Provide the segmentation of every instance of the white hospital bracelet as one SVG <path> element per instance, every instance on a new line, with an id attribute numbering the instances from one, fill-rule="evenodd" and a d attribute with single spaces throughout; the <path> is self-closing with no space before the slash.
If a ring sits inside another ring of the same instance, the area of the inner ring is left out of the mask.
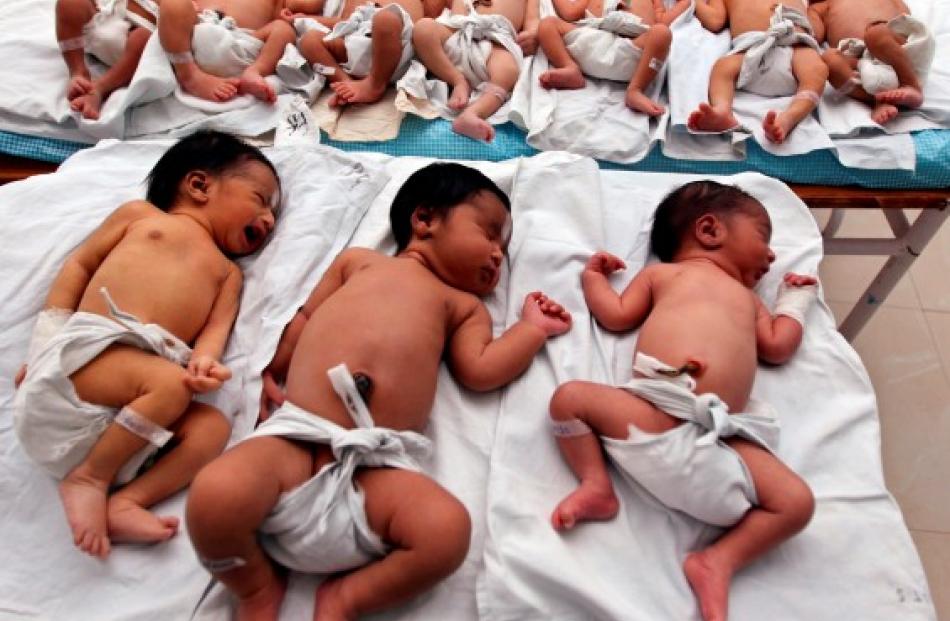
<path id="1" fill-rule="evenodd" d="M 61 40 L 58 41 L 59 49 L 64 52 L 85 48 L 85 36 L 79 36 L 73 38 Z"/>
<path id="2" fill-rule="evenodd" d="M 32 361 L 35 357 L 45 346 L 62 328 L 66 323 L 73 312 L 69 310 L 60 308 L 50 308 L 42 311 L 38 314 L 33 330 L 29 347 L 27 360 Z"/>
<path id="3" fill-rule="evenodd" d="M 818 284 L 801 286 L 790 286 L 783 282 L 779 286 L 774 313 L 776 316 L 783 315 L 794 319 L 804 327 L 806 313 L 817 297 Z"/>
<path id="4" fill-rule="evenodd" d="M 187 64 L 195 61 L 191 51 L 186 51 L 178 53 L 166 52 L 166 56 L 171 64 Z"/>

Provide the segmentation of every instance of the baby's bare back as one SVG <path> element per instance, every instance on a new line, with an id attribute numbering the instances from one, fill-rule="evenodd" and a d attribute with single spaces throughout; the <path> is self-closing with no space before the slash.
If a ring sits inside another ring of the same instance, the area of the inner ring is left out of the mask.
<path id="1" fill-rule="evenodd" d="M 486 2 L 478 2 L 476 5 L 476 12 L 480 14 L 499 14 L 505 16 L 512 24 L 516 31 L 521 31 L 524 20 L 526 4 L 527 0 L 489 0 Z M 452 13 L 464 15 L 468 13 L 464 0 L 452 0 Z"/>
<path id="2" fill-rule="evenodd" d="M 746 32 L 753 31 L 763 31 L 768 29 L 774 6 L 779 3 L 797 10 L 805 15 L 806 9 L 805 3 L 801 0 L 764 0 L 725 0 L 731 35 L 734 38 Z"/>
<path id="3" fill-rule="evenodd" d="M 728 404 L 731 412 L 741 412 L 747 404 L 757 366 L 755 327 L 756 305 L 752 292 L 714 266 L 679 264 L 655 265 L 657 272 L 652 282 L 653 307 L 638 335 L 637 350 L 678 368 L 692 358 L 705 365 L 705 370 L 697 380 L 697 394 L 713 392 Z"/>
<path id="4" fill-rule="evenodd" d="M 261 28 L 273 20 L 277 18 L 280 10 L 283 6 L 283 0 L 196 0 L 199 10 L 207 9 L 220 11 L 227 16 L 233 17 L 238 27 L 254 30 Z"/>
<path id="5" fill-rule="evenodd" d="M 453 330 L 460 304 L 477 303 L 477 299 L 447 286 L 414 260 L 377 255 L 370 258 L 312 313 L 296 345 L 287 375 L 286 394 L 288 400 L 305 409 L 348 428 L 354 425 L 327 378 L 326 370 L 345 362 L 352 374 L 366 374 L 373 382 L 368 404 L 376 426 L 422 431 L 427 421 L 435 395 L 438 373 L 447 335 Z"/>
<path id="6" fill-rule="evenodd" d="M 824 17 L 827 39 L 830 45 L 836 46 L 841 39 L 848 38 L 854 38 L 863 39 L 866 26 L 875 21 L 887 21 L 905 12 L 902 3 L 892 0 L 827 0 L 827 8 Z"/>
<path id="7" fill-rule="evenodd" d="M 109 309 L 99 289 L 105 287 L 120 310 L 133 314 L 142 322 L 158 324 L 187 343 L 192 343 L 207 322 L 212 306 L 232 265 L 200 226 L 182 216 L 173 216 L 155 209 L 155 215 L 132 222 L 123 237 L 104 259 L 88 283 L 77 310 L 109 316 Z"/>

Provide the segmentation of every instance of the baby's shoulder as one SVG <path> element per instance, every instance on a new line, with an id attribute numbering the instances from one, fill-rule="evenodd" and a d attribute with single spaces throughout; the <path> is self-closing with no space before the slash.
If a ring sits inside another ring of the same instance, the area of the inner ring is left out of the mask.
<path id="1" fill-rule="evenodd" d="M 131 221 L 137 220 L 149 217 L 160 217 L 167 214 L 151 203 L 145 200 L 138 199 L 125 202 L 121 205 L 113 212 L 112 216 L 126 220 Z"/>

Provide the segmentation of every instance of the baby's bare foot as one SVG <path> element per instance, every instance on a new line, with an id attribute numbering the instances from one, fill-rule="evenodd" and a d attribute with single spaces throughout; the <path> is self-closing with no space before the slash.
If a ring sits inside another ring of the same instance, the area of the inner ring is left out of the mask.
<path id="1" fill-rule="evenodd" d="M 570 65 L 563 68 L 556 68 L 543 72 L 539 77 L 539 81 L 542 87 L 549 89 L 579 89 L 585 86 L 586 80 L 578 65 Z"/>
<path id="2" fill-rule="evenodd" d="M 909 108 L 917 108 L 921 106 L 923 102 L 923 96 L 920 90 L 909 86 L 905 86 L 895 89 L 878 92 L 875 96 L 876 102 L 903 106 Z"/>
<path id="3" fill-rule="evenodd" d="M 452 128 L 455 132 L 479 141 L 490 142 L 493 140 L 495 132 L 493 127 L 486 121 L 477 116 L 474 112 L 466 110 L 453 121 Z"/>
<path id="4" fill-rule="evenodd" d="M 252 67 L 248 67 L 241 75 L 239 83 L 239 92 L 249 94 L 265 102 L 273 104 L 276 100 L 276 93 L 266 80 L 257 70 Z"/>
<path id="5" fill-rule="evenodd" d="M 665 108 L 659 105 L 649 98 L 640 90 L 629 87 L 626 92 L 625 102 L 628 108 L 641 112 L 650 116 L 659 116 L 665 112 Z"/>
<path id="6" fill-rule="evenodd" d="M 387 85 L 385 84 L 380 85 L 373 82 L 368 77 L 358 80 L 342 80 L 331 84 L 331 88 L 335 91 L 337 104 L 335 105 L 343 105 L 353 103 L 372 103 L 380 100 L 386 91 Z"/>
<path id="7" fill-rule="evenodd" d="M 879 124 L 883 125 L 892 120 L 900 113 L 897 107 L 891 104 L 883 103 L 878 103 L 873 108 L 871 116 L 873 121 Z"/>
<path id="8" fill-rule="evenodd" d="M 316 593 L 316 601 L 314 613 L 314 621 L 349 621 L 356 619 L 356 615 L 351 611 L 344 601 L 341 592 L 342 578 L 329 578 L 318 587 Z"/>
<path id="9" fill-rule="evenodd" d="M 156 516 L 131 500 L 120 496 L 114 496 L 108 501 L 107 516 L 107 526 L 110 539 L 115 542 L 154 543 L 169 539 L 177 533 L 179 522 L 179 518 L 172 516 Z"/>
<path id="10" fill-rule="evenodd" d="M 200 98 L 212 101 L 223 102 L 231 99 L 237 95 L 240 83 L 238 78 L 223 78 L 217 77 L 195 68 L 188 76 L 181 79 L 182 88 L 187 92 Z"/>
<path id="11" fill-rule="evenodd" d="M 728 594 L 731 578 L 731 571 L 726 567 L 718 565 L 708 550 L 689 554 L 684 562 L 684 572 L 691 587 L 699 603 L 701 614 L 704 621 L 726 621 L 728 608 Z"/>
<path id="12" fill-rule="evenodd" d="M 780 144 L 784 142 L 795 125 L 790 118 L 785 112 L 777 113 L 771 109 L 766 115 L 763 121 L 763 129 L 768 139 L 775 143 Z"/>
<path id="13" fill-rule="evenodd" d="M 236 621 L 277 621 L 281 606 L 286 590 L 286 584 L 279 579 L 247 597 L 237 601 Z"/>
<path id="14" fill-rule="evenodd" d="M 468 104 L 471 93 L 471 88 L 468 82 L 464 78 L 453 87 L 452 91 L 447 103 L 448 107 L 454 110 L 463 110 Z"/>
<path id="15" fill-rule="evenodd" d="M 94 88 L 85 94 L 74 99 L 70 103 L 71 109 L 81 113 L 85 119 L 99 119 L 103 97 L 98 89 Z"/>
<path id="16" fill-rule="evenodd" d="M 88 73 L 80 73 L 72 75 L 67 85 L 67 99 L 71 102 L 75 99 L 90 92 L 93 88 L 93 84 Z"/>
<path id="17" fill-rule="evenodd" d="M 613 518 L 619 509 L 619 503 L 612 489 L 593 486 L 582 482 L 578 488 L 562 500 L 555 509 L 551 517 L 552 526 L 557 530 L 568 530 L 574 527 L 578 522 L 594 520 L 608 520 Z"/>
<path id="18" fill-rule="evenodd" d="M 74 468 L 59 484 L 59 493 L 74 540 L 74 544 L 88 554 L 101 558 L 106 558 L 110 551 L 110 543 L 107 533 L 107 497 L 108 483 L 77 472 Z"/>
<path id="19" fill-rule="evenodd" d="M 736 128 L 739 122 L 730 110 L 722 110 L 715 108 L 707 103 L 701 103 L 697 110 L 693 111 L 688 118 L 687 124 L 690 129 L 701 131 L 724 131 Z"/>

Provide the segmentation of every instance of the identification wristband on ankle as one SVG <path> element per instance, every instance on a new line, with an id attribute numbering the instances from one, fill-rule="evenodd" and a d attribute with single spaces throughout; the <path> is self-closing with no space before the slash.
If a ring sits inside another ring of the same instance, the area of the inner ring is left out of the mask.
<path id="1" fill-rule="evenodd" d="M 191 51 L 187 51 L 178 53 L 166 52 L 166 56 L 171 64 L 186 64 L 194 62 L 194 57 Z"/>
<path id="2" fill-rule="evenodd" d="M 552 432 L 555 437 L 574 437 L 592 433 L 591 428 L 584 422 L 578 419 L 572 419 L 568 420 L 556 420 L 552 421 Z"/>
<path id="3" fill-rule="evenodd" d="M 220 573 L 246 566 L 246 561 L 240 557 L 235 556 L 218 559 L 208 559 L 203 557 L 199 557 L 199 563 L 212 573 Z"/>
<path id="4" fill-rule="evenodd" d="M 68 39 L 60 40 L 59 39 L 58 44 L 61 51 L 66 52 L 79 49 L 83 49 L 85 46 L 85 36 L 80 36 Z"/>
<path id="5" fill-rule="evenodd" d="M 835 90 L 836 95 L 843 98 L 849 95 L 860 83 L 858 79 L 853 76 L 847 79 L 842 85 Z"/>
<path id="6" fill-rule="evenodd" d="M 813 91 L 807 90 L 803 90 L 798 92 L 794 95 L 793 99 L 798 99 L 807 100 L 816 105 L 819 103 L 820 98 L 819 94 Z"/>
<path id="7" fill-rule="evenodd" d="M 172 432 L 160 426 L 137 413 L 129 406 L 122 408 L 113 421 L 135 435 L 145 440 L 156 447 L 163 447 L 173 436 Z"/>
<path id="8" fill-rule="evenodd" d="M 649 60 L 648 64 L 649 68 L 653 70 L 658 72 L 664 66 L 664 61 L 658 58 L 654 57 Z"/>

